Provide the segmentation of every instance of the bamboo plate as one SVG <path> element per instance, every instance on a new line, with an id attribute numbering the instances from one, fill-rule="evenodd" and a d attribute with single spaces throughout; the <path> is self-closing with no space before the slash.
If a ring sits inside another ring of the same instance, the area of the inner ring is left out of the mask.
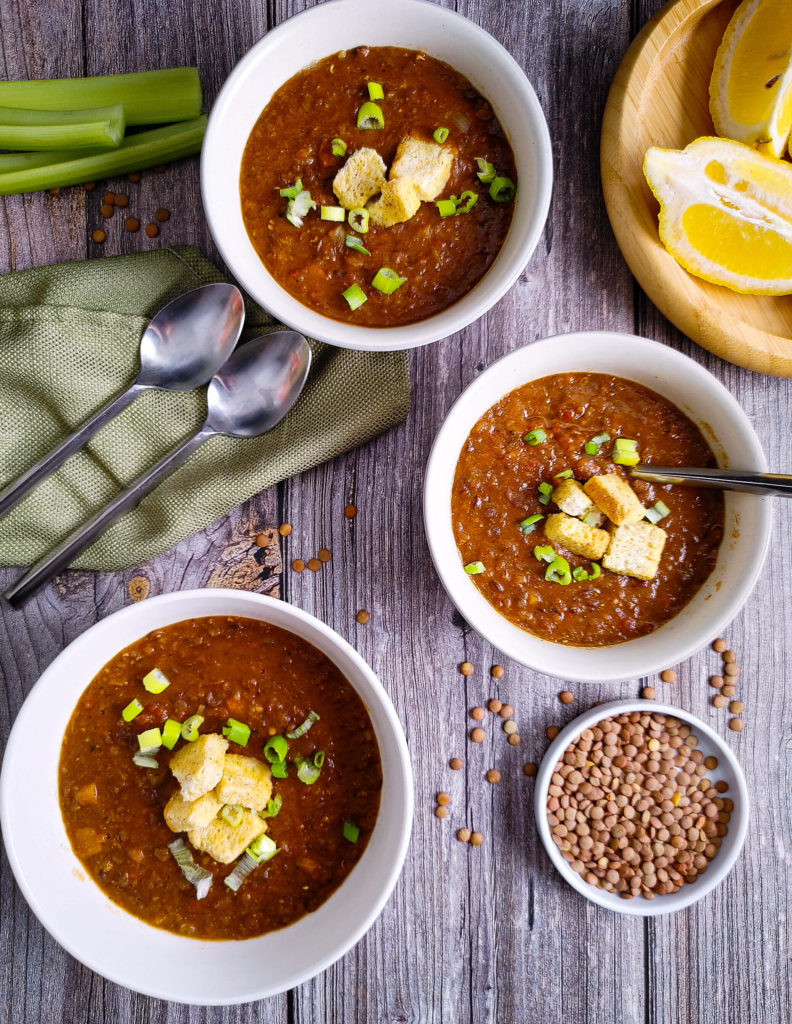
<path id="1" fill-rule="evenodd" d="M 792 378 L 792 297 L 744 296 L 694 277 L 680 267 L 659 241 L 657 218 L 659 207 L 642 174 L 642 160 L 649 145 L 680 149 L 699 136 L 715 134 L 708 108 L 708 90 L 715 54 L 727 24 L 737 6 L 737 0 L 675 0 L 656 14 L 633 41 L 614 79 L 605 108 L 601 142 L 601 174 L 606 207 L 619 247 L 636 279 L 661 312 L 695 342 L 728 361 L 765 374 Z"/>

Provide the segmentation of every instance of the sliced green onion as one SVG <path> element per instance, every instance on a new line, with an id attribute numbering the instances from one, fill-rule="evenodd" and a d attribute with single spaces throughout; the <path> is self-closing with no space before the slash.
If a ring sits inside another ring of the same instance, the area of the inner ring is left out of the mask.
<path id="1" fill-rule="evenodd" d="M 614 440 L 614 445 L 613 452 L 633 452 L 637 450 L 637 441 L 633 439 L 623 438 L 619 437 Z"/>
<path id="2" fill-rule="evenodd" d="M 640 461 L 640 455 L 636 452 L 622 452 L 613 454 L 612 461 L 616 464 L 630 467 L 637 465 Z"/>
<path id="3" fill-rule="evenodd" d="M 353 235 L 345 235 L 345 245 L 350 248 L 366 256 L 370 256 L 372 254 L 362 245 L 362 241 Z"/>
<path id="4" fill-rule="evenodd" d="M 186 880 L 195 887 L 197 899 L 205 898 L 211 888 L 213 878 L 212 874 L 203 868 L 194 861 L 192 854 L 183 839 L 179 838 L 170 844 L 168 848 L 182 872 Z"/>
<path id="5" fill-rule="evenodd" d="M 288 749 L 288 744 L 283 736 L 277 735 L 270 738 L 264 747 L 263 752 L 266 760 L 271 764 L 282 763 L 285 759 Z"/>
<path id="6" fill-rule="evenodd" d="M 553 485 L 547 482 L 541 482 L 538 486 L 538 491 L 541 495 L 545 495 L 549 496 L 554 491 Z"/>
<path id="7" fill-rule="evenodd" d="M 484 184 L 490 184 L 495 178 L 496 174 L 494 165 L 490 162 L 483 158 L 475 158 L 479 169 L 477 175 L 478 179 Z"/>
<path id="8" fill-rule="evenodd" d="M 157 769 L 159 766 L 158 762 L 154 756 L 140 752 L 136 752 L 132 759 L 134 764 L 139 767 L 150 769 Z"/>
<path id="9" fill-rule="evenodd" d="M 220 811 L 220 817 L 232 827 L 237 828 L 241 823 L 244 816 L 244 810 L 241 806 L 228 804 L 223 806 Z"/>
<path id="10" fill-rule="evenodd" d="M 297 776 L 300 781 L 307 785 L 312 785 L 318 780 L 320 773 L 320 768 L 315 764 L 313 760 L 305 759 L 300 758 L 298 762 L 296 759 L 297 767 Z"/>
<path id="11" fill-rule="evenodd" d="M 360 831 L 359 827 L 353 822 L 346 819 L 343 823 L 343 837 L 351 843 L 356 843 L 359 837 Z"/>
<path id="12" fill-rule="evenodd" d="M 290 740 L 296 739 L 307 733 L 314 723 L 320 720 L 320 716 L 310 709 L 305 719 L 294 731 L 285 733 L 285 737 Z"/>
<path id="13" fill-rule="evenodd" d="M 443 199 L 436 201 L 436 204 L 438 211 L 441 217 L 446 217 L 454 215 L 456 212 L 456 201 L 453 199 Z"/>
<path id="14" fill-rule="evenodd" d="M 172 750 L 176 743 L 182 735 L 182 724 L 172 719 L 167 719 L 162 727 L 162 745 Z"/>
<path id="15" fill-rule="evenodd" d="M 587 442 L 584 446 L 585 455 L 594 456 L 599 453 L 599 445 L 593 442 Z"/>
<path id="16" fill-rule="evenodd" d="M 182 725 L 181 730 L 182 738 L 189 742 L 193 742 L 197 739 L 199 734 L 198 730 L 204 721 L 204 717 L 200 715 L 196 714 L 188 717 Z"/>
<path id="17" fill-rule="evenodd" d="M 284 198 L 293 199 L 299 195 L 302 190 L 302 183 L 301 178 L 298 177 L 293 185 L 279 189 L 279 195 Z"/>
<path id="18" fill-rule="evenodd" d="M 331 139 L 332 155 L 336 157 L 343 157 L 346 153 L 347 149 L 347 145 L 345 141 L 339 138 Z"/>
<path id="19" fill-rule="evenodd" d="M 544 546 L 538 546 L 534 548 L 534 557 L 539 561 L 544 561 L 549 563 L 553 562 L 556 556 L 554 548 L 549 545 Z"/>
<path id="20" fill-rule="evenodd" d="M 146 690 L 154 694 L 158 694 L 164 691 L 170 684 L 169 680 L 158 668 L 154 668 L 143 678 L 142 683 Z"/>
<path id="21" fill-rule="evenodd" d="M 277 816 L 282 806 L 282 798 L 280 794 L 276 794 L 274 797 L 268 800 L 266 807 L 260 814 L 262 818 L 268 818 Z"/>
<path id="22" fill-rule="evenodd" d="M 325 752 L 321 750 L 315 753 L 313 759 L 314 766 L 318 769 L 321 769 L 325 761 Z"/>
<path id="23" fill-rule="evenodd" d="M 130 722 L 143 711 L 143 704 L 135 697 L 126 707 L 122 709 L 121 715 L 124 722 Z"/>
<path id="24" fill-rule="evenodd" d="M 243 747 L 247 746 L 251 731 L 248 725 L 230 717 L 229 716 L 226 726 L 222 728 L 222 733 L 230 742 L 235 743 Z"/>
<path id="25" fill-rule="evenodd" d="M 346 210 L 340 206 L 321 206 L 320 211 L 320 219 L 322 220 L 343 223 L 346 218 Z"/>
<path id="26" fill-rule="evenodd" d="M 445 143 L 449 135 L 449 128 L 441 126 L 434 130 L 433 134 L 433 138 L 436 143 L 441 144 Z"/>
<path id="27" fill-rule="evenodd" d="M 538 522 L 544 519 L 544 515 L 538 513 L 530 516 L 520 522 L 519 527 L 522 534 L 527 535 L 535 529 Z"/>
<path id="28" fill-rule="evenodd" d="M 661 501 L 657 501 L 655 505 L 645 511 L 645 518 L 651 523 L 655 524 L 670 514 L 670 509 Z"/>
<path id="29" fill-rule="evenodd" d="M 277 762 L 277 761 L 271 764 L 271 773 L 273 778 L 282 779 L 288 778 L 288 765 L 284 762 Z"/>
<path id="30" fill-rule="evenodd" d="M 367 296 L 357 284 L 354 284 L 341 293 L 343 297 L 346 300 L 351 310 L 354 311 L 367 301 Z"/>
<path id="31" fill-rule="evenodd" d="M 584 515 L 582 520 L 585 525 L 596 528 L 601 521 L 601 513 L 597 510 L 591 510 Z"/>
<path id="32" fill-rule="evenodd" d="M 484 563 L 480 561 L 475 561 L 464 565 L 464 571 L 469 575 L 474 575 L 482 573 L 485 571 Z"/>
<path id="33" fill-rule="evenodd" d="M 62 148 L 80 149 L 117 147 L 124 135 L 125 121 L 123 106 L 117 105 L 80 110 L 54 110 L 46 111 L 9 107 L 0 107 L 0 148 L 14 150 L 52 150 Z"/>
<path id="34" fill-rule="evenodd" d="M 393 293 L 407 281 L 407 277 L 402 277 L 396 272 L 390 268 L 382 267 L 377 272 L 371 283 L 372 287 L 384 294 L 389 295 Z"/>
<path id="35" fill-rule="evenodd" d="M 568 561 L 560 556 L 556 556 L 548 566 L 545 575 L 545 580 L 558 583 L 565 586 L 570 584 L 572 580 L 572 576 Z"/>
<path id="36" fill-rule="evenodd" d="M 661 500 L 658 500 L 653 507 L 662 517 L 669 515 L 671 511 L 669 507 L 664 504 Z"/>
<path id="37" fill-rule="evenodd" d="M 377 82 L 368 82 L 367 85 L 369 100 L 374 101 L 384 99 L 384 91 L 381 84 Z"/>
<path id="38" fill-rule="evenodd" d="M 543 429 L 537 428 L 526 433 L 522 439 L 530 446 L 535 446 L 546 441 L 547 435 Z"/>
<path id="39" fill-rule="evenodd" d="M 366 234 L 369 226 L 369 211 L 361 207 L 350 209 L 348 216 L 348 222 L 351 228 L 361 234 Z"/>
<path id="40" fill-rule="evenodd" d="M 571 469 L 567 469 L 558 473 L 554 474 L 554 479 L 569 479 L 573 476 L 573 472 Z"/>
<path id="41" fill-rule="evenodd" d="M 591 570 L 589 574 L 589 579 L 594 580 L 598 579 L 602 574 L 600 565 L 597 563 L 592 563 Z"/>
<path id="42" fill-rule="evenodd" d="M 237 892 L 245 880 L 252 872 L 258 866 L 259 862 L 255 859 L 246 851 L 236 864 L 233 870 L 224 880 L 224 884 L 233 891 Z"/>
<path id="43" fill-rule="evenodd" d="M 589 579 L 589 573 L 582 567 L 577 567 L 572 570 L 572 575 L 573 579 L 577 582 L 581 582 L 585 581 Z"/>
<path id="44" fill-rule="evenodd" d="M 384 128 L 384 116 L 380 107 L 375 102 L 367 102 L 362 105 L 358 111 L 356 125 L 359 130 L 366 130 L 373 129 L 380 130 Z"/>
<path id="45" fill-rule="evenodd" d="M 160 729 L 156 726 L 139 734 L 137 736 L 140 753 L 149 755 L 154 753 L 159 750 L 162 745 L 162 737 Z"/>
<path id="46" fill-rule="evenodd" d="M 303 190 L 294 198 L 288 201 L 286 213 L 286 219 L 294 226 L 298 228 L 302 226 L 304 218 L 310 210 L 315 209 L 317 204 L 311 197 L 310 192 Z"/>
<path id="47" fill-rule="evenodd" d="M 278 850 L 274 841 L 264 833 L 261 833 L 248 847 L 246 852 L 258 863 L 264 862 L 270 860 L 277 854 Z"/>
<path id="48" fill-rule="evenodd" d="M 495 202 L 503 204 L 510 202 L 514 198 L 516 191 L 516 186 L 512 180 L 505 176 L 496 176 L 491 182 L 489 190 L 489 195 Z"/>
<path id="49" fill-rule="evenodd" d="M 591 439 L 594 444 L 600 445 L 610 440 L 610 436 L 608 432 L 602 432 Z"/>
<path id="50" fill-rule="evenodd" d="M 464 190 L 461 194 L 457 203 L 456 214 L 465 214 L 471 211 L 471 210 L 478 200 L 478 194 L 470 190 Z"/>

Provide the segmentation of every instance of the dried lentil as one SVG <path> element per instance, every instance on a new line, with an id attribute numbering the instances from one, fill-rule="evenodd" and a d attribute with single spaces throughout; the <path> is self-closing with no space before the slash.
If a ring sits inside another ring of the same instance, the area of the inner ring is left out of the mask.
<path id="1" fill-rule="evenodd" d="M 457 833 L 457 838 L 460 842 L 464 843 L 468 843 L 471 838 L 471 830 L 466 828 L 460 828 Z"/>
<path id="2" fill-rule="evenodd" d="M 449 765 L 451 769 L 456 771 L 461 769 L 463 766 L 463 762 L 460 758 L 452 757 L 449 761 Z"/>
<path id="3" fill-rule="evenodd" d="M 729 711 L 733 714 L 737 715 L 741 714 L 744 710 L 744 705 L 741 701 L 737 700 L 732 700 L 729 704 Z"/>
<path id="4" fill-rule="evenodd" d="M 735 678 L 741 673 L 739 668 L 736 664 L 731 663 L 725 664 L 723 672 L 725 676 Z"/>
<path id="5" fill-rule="evenodd" d="M 482 845 L 483 841 L 483 835 L 478 832 L 472 832 L 470 839 L 470 844 L 474 846 L 478 846 Z"/>
<path id="6" fill-rule="evenodd" d="M 441 818 L 441 819 L 447 817 L 449 813 L 448 807 L 440 805 L 436 807 L 434 812 L 436 817 Z"/>
<path id="7" fill-rule="evenodd" d="M 129 197 L 125 194 L 116 194 L 114 201 L 114 205 L 119 208 L 126 208 L 129 203 Z"/>
<path id="8" fill-rule="evenodd" d="M 443 806 L 450 804 L 450 795 L 446 792 L 442 791 L 437 794 L 436 799 L 437 804 Z"/>
<path id="9" fill-rule="evenodd" d="M 729 727 L 732 731 L 739 732 L 743 730 L 745 724 L 743 720 L 739 718 L 731 718 L 728 723 Z"/>
<path id="10" fill-rule="evenodd" d="M 736 692 L 736 686 L 731 683 L 726 683 L 721 689 L 721 694 L 727 698 L 731 698 L 735 696 Z"/>
<path id="11" fill-rule="evenodd" d="M 470 662 L 465 661 L 459 665 L 459 672 L 464 676 L 471 676 L 474 671 L 474 667 Z"/>
<path id="12" fill-rule="evenodd" d="M 672 669 L 662 671 L 660 675 L 660 679 L 664 682 L 670 684 L 675 683 L 677 679 L 676 671 Z"/>
<path id="13" fill-rule="evenodd" d="M 307 561 L 307 566 L 310 571 L 315 572 L 320 571 L 322 563 L 316 558 L 312 558 Z"/>
<path id="14" fill-rule="evenodd" d="M 574 695 L 569 691 L 561 691 L 558 696 L 561 703 L 565 705 L 571 704 L 574 700 Z"/>
<path id="15" fill-rule="evenodd" d="M 480 727 L 476 727 L 471 730 L 470 736 L 471 740 L 475 743 L 482 743 L 485 737 L 485 732 L 483 728 Z"/>
<path id="16" fill-rule="evenodd" d="M 472 718 L 477 721 L 482 721 L 485 717 L 486 711 L 481 707 L 474 707 L 470 713 Z"/>
<path id="17" fill-rule="evenodd" d="M 159 229 L 156 223 L 151 222 L 145 225 L 145 233 L 148 237 L 152 238 L 156 237 L 159 233 Z"/>
<path id="18" fill-rule="evenodd" d="M 135 217 L 131 216 L 125 219 L 125 229 L 129 232 L 135 232 L 139 229 L 140 225 L 139 219 Z"/>
<path id="19" fill-rule="evenodd" d="M 503 678 L 505 670 L 503 666 L 499 665 L 493 665 L 491 668 L 491 677 L 498 679 Z"/>
<path id="20" fill-rule="evenodd" d="M 354 504 L 350 504 L 344 507 L 344 514 L 346 518 L 350 519 L 354 519 L 358 512 L 357 508 Z"/>
<path id="21" fill-rule="evenodd" d="M 497 713 L 501 710 L 502 706 L 502 701 L 493 698 L 488 701 L 487 706 L 489 711 L 493 713 Z"/>
<path id="22" fill-rule="evenodd" d="M 318 551 L 317 556 L 322 563 L 327 563 L 331 561 L 332 555 L 331 551 L 327 548 L 323 548 Z"/>
<path id="23" fill-rule="evenodd" d="M 501 773 L 496 769 L 489 769 L 486 774 L 486 779 L 489 783 L 494 784 L 498 784 L 501 780 Z"/>
<path id="24" fill-rule="evenodd" d="M 502 704 L 498 712 L 501 718 L 507 719 L 512 717 L 514 714 L 514 707 L 509 704 Z"/>
<path id="25" fill-rule="evenodd" d="M 367 624 L 370 619 L 370 613 L 366 610 L 362 609 L 356 614 L 356 619 L 359 624 Z"/>
<path id="26" fill-rule="evenodd" d="M 298 573 L 302 573 L 305 569 L 305 561 L 301 559 L 297 559 L 292 562 L 292 569 Z"/>
<path id="27" fill-rule="evenodd" d="M 142 176 L 141 172 L 134 171 L 129 173 L 127 177 L 130 182 L 136 182 L 140 181 Z"/>
<path id="28" fill-rule="evenodd" d="M 508 735 L 512 735 L 516 733 L 518 729 L 518 725 L 513 719 L 509 719 L 504 722 L 502 727 L 504 732 Z"/>
<path id="29" fill-rule="evenodd" d="M 724 684 L 724 680 L 723 676 L 719 675 L 714 675 L 710 677 L 709 682 L 710 686 L 716 689 L 722 688 Z"/>
<path id="30" fill-rule="evenodd" d="M 521 742 L 521 737 L 519 733 L 513 733 L 508 736 L 508 743 L 513 746 L 519 745 Z"/>
<path id="31" fill-rule="evenodd" d="M 92 232 L 91 239 L 96 243 L 103 243 L 106 239 L 106 232 L 101 229 L 96 229 Z"/>
<path id="32" fill-rule="evenodd" d="M 728 702 L 728 698 L 722 694 L 718 694 L 712 698 L 712 703 L 714 707 L 718 708 L 722 708 L 726 706 Z"/>
<path id="33" fill-rule="evenodd" d="M 279 526 L 278 531 L 281 536 L 286 537 L 291 534 L 293 529 L 290 523 L 284 523 Z"/>
<path id="34" fill-rule="evenodd" d="M 155 212 L 154 216 L 156 220 L 162 223 L 167 222 L 170 217 L 170 211 L 165 208 L 158 208 Z"/>
<path id="35" fill-rule="evenodd" d="M 114 214 L 114 206 L 105 203 L 100 206 L 100 214 L 106 219 L 111 219 Z"/>
<path id="36" fill-rule="evenodd" d="M 553 740 L 558 734 L 560 730 L 557 726 L 548 726 L 545 731 L 545 734 L 548 740 Z"/>
<path id="37" fill-rule="evenodd" d="M 642 689 L 641 694 L 642 698 L 648 700 L 656 700 L 656 692 L 654 688 L 647 686 Z"/>
<path id="38" fill-rule="evenodd" d="M 532 762 L 527 762 L 523 767 L 523 771 L 526 776 L 530 777 L 534 777 L 537 771 L 537 767 L 536 763 Z"/>
<path id="39" fill-rule="evenodd" d="M 712 649 L 718 653 L 722 653 L 726 651 L 728 647 L 727 642 L 722 638 L 718 638 L 712 642 Z"/>

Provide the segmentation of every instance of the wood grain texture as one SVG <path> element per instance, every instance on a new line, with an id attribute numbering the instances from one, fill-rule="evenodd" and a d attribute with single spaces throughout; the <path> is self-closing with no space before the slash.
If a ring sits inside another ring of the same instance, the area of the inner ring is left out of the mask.
<path id="1" fill-rule="evenodd" d="M 608 87 L 631 37 L 660 4 L 652 0 L 460 0 L 456 7 L 506 44 L 532 80 L 551 126 L 557 178 L 548 226 L 535 255 L 513 290 L 479 322 L 452 338 L 411 354 L 414 408 L 406 423 L 368 445 L 254 498 L 217 524 L 147 564 L 119 574 L 68 573 L 19 613 L 3 609 L 0 627 L 0 736 L 5 737 L 23 699 L 42 669 L 87 626 L 130 601 L 129 583 L 142 576 L 154 594 L 230 577 L 247 586 L 280 586 L 281 597 L 323 618 L 355 646 L 379 674 L 404 723 L 415 769 L 416 818 L 404 873 L 380 920 L 356 948 L 322 976 L 283 997 L 241 1007 L 205 1009 L 151 1001 L 106 982 L 72 960 L 38 925 L 15 886 L 4 854 L 0 860 L 0 1024 L 174 1024 L 183 1022 L 301 1024 L 779 1024 L 792 1014 L 788 927 L 791 885 L 789 862 L 792 705 L 785 692 L 788 635 L 792 621 L 792 535 L 788 510 L 777 504 L 772 568 L 727 634 L 742 666 L 739 692 L 747 707 L 745 732 L 729 738 L 746 771 L 753 802 L 751 833 L 743 856 L 725 885 L 694 908 L 648 923 L 611 914 L 586 902 L 562 882 L 543 853 L 531 818 L 532 782 L 521 773 L 523 762 L 541 758 L 547 724 L 562 724 L 595 701 L 637 694 L 642 684 L 565 684 L 510 663 L 501 682 L 489 679 L 489 666 L 504 659 L 458 617 L 431 569 L 420 513 L 422 471 L 433 436 L 458 393 L 492 360 L 520 345 L 555 332 L 595 328 L 643 333 L 688 353 L 721 379 L 747 410 L 778 472 L 792 472 L 788 443 L 792 381 L 765 378 L 720 361 L 679 334 L 637 289 L 611 234 L 599 187 L 599 127 Z M 266 29 L 305 6 L 300 0 L 85 0 L 0 0 L 0 73 L 9 77 L 122 71 L 198 60 L 209 102 L 233 64 Z M 86 241 L 99 219 L 100 192 L 61 192 L 0 202 L 0 270 L 160 245 L 124 231 L 115 217 L 103 248 Z M 130 194 L 130 209 L 144 220 L 161 204 L 175 211 L 160 241 L 196 244 L 216 258 L 200 208 L 195 161 L 132 183 L 107 186 Z M 728 716 L 711 708 L 706 680 L 718 662 L 707 649 L 678 668 L 679 682 L 658 692 L 706 719 L 725 736 Z M 469 709 L 493 695 L 514 703 L 523 743 L 510 748 L 496 720 L 488 718 L 485 744 L 469 743 Z M 287 520 L 294 526 L 266 580 L 250 575 L 256 534 Z M 327 546 L 333 561 L 317 573 L 292 573 L 290 562 Z M 485 844 L 477 850 L 456 842 L 454 832 L 464 824 L 483 832 Z M 433 817 L 434 794 L 448 790 L 453 813 L 444 822 Z M 495 765 L 504 777 L 498 786 L 487 785 L 482 774 Z M 577 698 L 564 708 L 556 696 L 568 685 Z M 477 670 L 466 680 L 456 669 L 465 659 Z M 462 772 L 448 769 L 450 756 L 465 758 Z M 351 501 L 361 510 L 353 521 L 342 514 Z M 362 607 L 372 615 L 364 627 L 354 617 Z M 0 571 L 0 586 L 16 574 Z"/>

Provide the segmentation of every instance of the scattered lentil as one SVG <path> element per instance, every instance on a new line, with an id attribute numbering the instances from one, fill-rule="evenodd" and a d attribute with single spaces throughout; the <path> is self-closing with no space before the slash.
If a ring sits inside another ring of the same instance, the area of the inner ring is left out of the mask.
<path id="1" fill-rule="evenodd" d="M 518 725 L 513 719 L 509 719 L 504 722 L 502 727 L 504 732 L 508 735 L 511 735 L 516 733 L 518 729 Z"/>
<path id="2" fill-rule="evenodd" d="M 436 817 L 441 818 L 441 819 L 447 817 L 449 813 L 449 810 L 447 806 L 440 805 L 436 807 L 434 812 Z"/>
<path id="3" fill-rule="evenodd" d="M 321 567 L 322 563 L 316 558 L 312 558 L 308 560 L 307 565 L 308 569 L 313 572 L 317 572 Z"/>
<path id="4" fill-rule="evenodd" d="M 537 771 L 537 767 L 536 763 L 532 762 L 527 762 L 523 767 L 523 771 L 526 776 L 530 777 L 534 777 Z"/>
<path id="5" fill-rule="evenodd" d="M 295 572 L 300 573 L 304 572 L 305 567 L 305 561 L 301 559 L 297 559 L 292 562 L 292 568 Z"/>
<path id="6" fill-rule="evenodd" d="M 167 222 L 170 217 L 170 211 L 165 208 L 158 208 L 155 212 L 154 216 L 156 220 L 162 223 Z"/>
<path id="7" fill-rule="evenodd" d="M 727 642 L 722 638 L 718 638 L 712 642 L 712 649 L 718 653 L 722 653 L 727 650 L 728 646 Z"/>
<path id="8" fill-rule="evenodd" d="M 561 691 L 558 696 L 561 703 L 565 705 L 571 704 L 574 700 L 574 695 L 569 691 Z"/>
<path id="9" fill-rule="evenodd" d="M 281 536 L 285 537 L 289 536 L 292 532 L 292 528 L 291 524 L 287 523 L 283 523 L 279 526 L 278 531 Z"/>
<path id="10" fill-rule="evenodd" d="M 505 671 L 503 666 L 499 665 L 493 665 L 491 668 L 491 676 L 494 678 L 499 679 L 503 677 Z"/>
<path id="11" fill-rule="evenodd" d="M 96 183 L 97 182 L 87 182 L 83 184 L 83 186 L 84 190 L 89 191 L 95 189 Z"/>
<path id="12" fill-rule="evenodd" d="M 521 744 L 521 737 L 519 733 L 513 733 L 508 736 L 508 741 L 510 745 L 515 746 Z"/>
<path id="13" fill-rule="evenodd" d="M 140 225 L 139 219 L 133 216 L 131 216 L 125 219 L 125 229 L 129 232 L 134 232 L 139 229 Z"/>
<path id="14" fill-rule="evenodd" d="M 736 664 L 730 663 L 724 665 L 724 675 L 728 677 L 735 677 L 735 678 L 739 675 L 740 671 L 739 667 Z"/>
<path id="15" fill-rule="evenodd" d="M 720 689 L 724 684 L 724 680 L 723 676 L 719 675 L 714 675 L 710 677 L 709 682 L 710 686 L 716 689 Z"/>
<path id="16" fill-rule="evenodd" d="M 102 216 L 106 219 L 111 219 L 114 214 L 114 206 L 107 203 L 103 203 L 100 207 L 100 212 Z"/>
<path id="17" fill-rule="evenodd" d="M 116 195 L 114 201 L 114 205 L 119 208 L 126 208 L 129 203 L 129 197 L 125 194 L 121 193 Z"/>
<path id="18" fill-rule="evenodd" d="M 344 514 L 346 518 L 350 519 L 354 519 L 358 512 L 357 508 L 354 504 L 350 504 L 344 507 Z"/>
<path id="19" fill-rule="evenodd" d="M 736 662 L 736 656 L 734 652 L 730 650 L 726 650 L 728 651 L 723 652 L 722 657 L 723 662 L 728 664 Z"/>
<path id="20" fill-rule="evenodd" d="M 476 846 L 482 845 L 483 841 L 483 835 L 478 832 L 472 832 L 471 836 L 469 841 L 471 845 Z"/>
<path id="21" fill-rule="evenodd" d="M 475 743 L 482 743 L 485 737 L 485 732 L 483 728 L 480 727 L 476 727 L 471 730 L 470 736 L 471 740 Z"/>
<path id="22" fill-rule="evenodd" d="M 130 172 L 127 176 L 128 180 L 132 182 L 136 182 L 140 181 L 142 176 L 141 172 L 134 171 L 136 172 Z"/>
<path id="23" fill-rule="evenodd" d="M 256 545 L 261 548 L 266 547 L 269 545 L 271 539 L 269 535 L 265 533 L 261 533 L 256 536 L 255 541 Z"/>
<path id="24" fill-rule="evenodd" d="M 720 780 L 715 783 L 715 788 L 718 793 L 722 793 L 727 792 L 729 787 L 728 784 L 725 780 Z"/>
<path id="25" fill-rule="evenodd" d="M 459 665 L 459 672 L 464 676 L 471 676 L 474 671 L 474 667 L 470 662 L 465 661 Z"/>
<path id="26" fill-rule="evenodd" d="M 471 838 L 471 830 L 466 828 L 462 828 L 457 831 L 457 838 L 460 842 L 464 843 L 468 843 Z"/>
<path id="27" fill-rule="evenodd" d="M 744 705 L 741 701 L 737 700 L 732 700 L 729 704 L 729 711 L 733 714 L 741 714 L 744 710 Z"/>
<path id="28" fill-rule="evenodd" d="M 101 229 L 96 229 L 92 232 L 91 239 L 96 243 L 103 243 L 106 239 L 106 232 Z"/>
<path id="29" fill-rule="evenodd" d="M 501 773 L 496 769 L 489 769 L 486 774 L 486 779 L 489 783 L 494 784 L 498 784 L 501 780 Z"/>
<path id="30" fill-rule="evenodd" d="M 485 717 L 486 711 L 481 707 L 474 707 L 471 711 L 471 716 L 474 720 L 478 721 L 482 721 Z"/>
<path id="31" fill-rule="evenodd" d="M 675 683 L 677 679 L 676 671 L 672 669 L 661 671 L 660 678 L 665 683 L 671 684 Z"/>
<path id="32" fill-rule="evenodd" d="M 113 205 L 115 201 L 116 196 L 115 192 L 111 191 L 106 191 L 103 196 L 103 204 Z"/>
<path id="33" fill-rule="evenodd" d="M 646 700 L 656 700 L 656 692 L 654 688 L 647 686 L 642 689 L 641 694 L 642 698 Z"/>
<path id="34" fill-rule="evenodd" d="M 557 726 L 551 725 L 546 728 L 545 733 L 548 740 L 553 740 L 558 734 L 560 730 Z"/>
<path id="35" fill-rule="evenodd" d="M 716 756 L 709 756 L 705 758 L 704 763 L 705 767 L 709 770 L 713 770 L 717 768 L 719 762 Z"/>
<path id="36" fill-rule="evenodd" d="M 450 804 L 450 795 L 446 792 L 442 791 L 437 794 L 436 799 L 437 804 L 443 806 Z"/>
<path id="37" fill-rule="evenodd" d="M 146 577 L 140 576 L 136 576 L 128 583 L 128 592 L 131 600 L 136 602 L 144 599 L 150 594 L 150 582 Z"/>
<path id="38" fill-rule="evenodd" d="M 725 707 L 728 703 L 728 698 L 721 694 L 717 694 L 712 698 L 712 702 L 713 706 L 717 708 L 721 708 Z"/>
<path id="39" fill-rule="evenodd" d="M 722 695 L 728 698 L 734 697 L 736 690 L 736 686 L 732 683 L 727 683 L 722 687 L 721 692 Z"/>
<path id="40" fill-rule="evenodd" d="M 61 189 L 58 186 L 57 188 L 53 188 L 48 190 L 48 194 L 55 196 L 60 194 Z"/>
<path id="41" fill-rule="evenodd" d="M 452 757 L 449 761 L 449 765 L 451 769 L 456 771 L 461 769 L 463 766 L 463 762 L 460 758 Z"/>
<path id="42" fill-rule="evenodd" d="M 156 237 L 159 233 L 159 229 L 156 223 L 150 222 L 145 227 L 145 233 L 148 237 L 152 238 Z"/>
<path id="43" fill-rule="evenodd" d="M 359 624 L 367 624 L 370 619 L 370 613 L 366 610 L 362 609 L 357 612 L 356 619 Z"/>
<path id="44" fill-rule="evenodd" d="M 514 713 L 514 707 L 509 704 L 502 704 L 498 712 L 501 718 L 507 719 L 513 717 Z"/>
<path id="45" fill-rule="evenodd" d="M 488 701 L 487 706 L 490 712 L 497 713 L 501 710 L 502 706 L 502 702 L 500 700 L 493 698 Z"/>
<path id="46" fill-rule="evenodd" d="M 728 723 L 729 727 L 732 731 L 739 732 L 743 730 L 745 724 L 743 720 L 739 718 L 731 718 Z"/>

